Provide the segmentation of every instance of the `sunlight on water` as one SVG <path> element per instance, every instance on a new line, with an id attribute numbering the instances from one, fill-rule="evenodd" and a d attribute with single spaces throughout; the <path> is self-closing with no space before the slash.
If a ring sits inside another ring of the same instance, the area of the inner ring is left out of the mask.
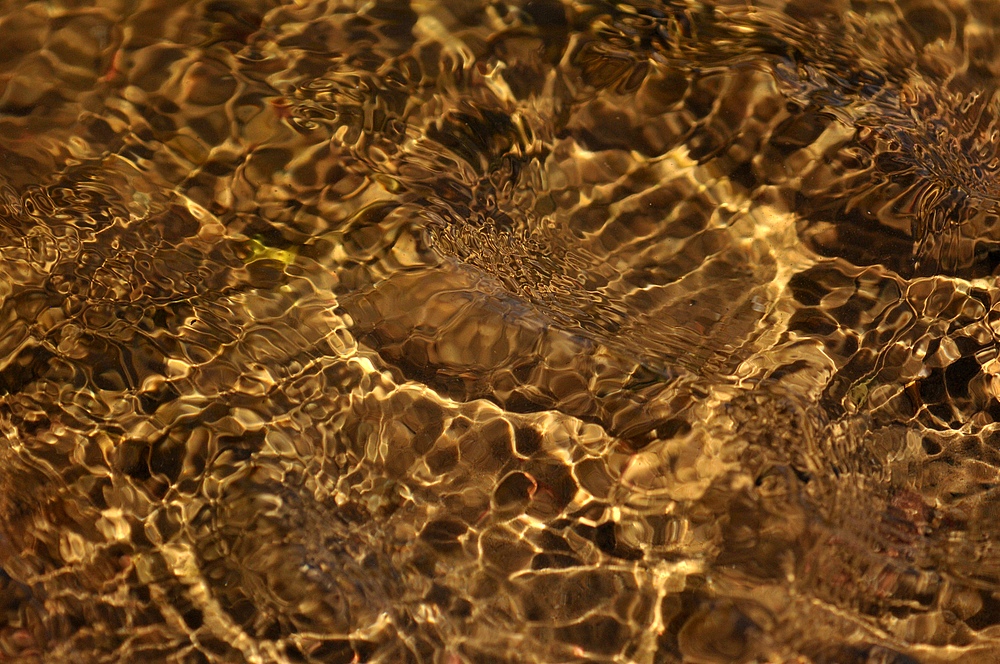
<path id="1" fill-rule="evenodd" d="M 991 0 L 511 0 L 94 0 L 0 1 L 0 662 L 406 662 L 463 663 L 1000 662 L 1000 177 L 1000 6 Z"/>

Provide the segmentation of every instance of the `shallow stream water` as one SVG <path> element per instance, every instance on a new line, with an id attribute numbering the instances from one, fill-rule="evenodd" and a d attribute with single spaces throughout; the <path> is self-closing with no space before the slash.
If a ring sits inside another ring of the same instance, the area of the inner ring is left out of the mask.
<path id="1" fill-rule="evenodd" d="M 1000 662 L 1000 208 L 1000 5 L 994 0 L 510 0 L 0 0 L 0 662 L 406 662 L 461 663 Z"/>

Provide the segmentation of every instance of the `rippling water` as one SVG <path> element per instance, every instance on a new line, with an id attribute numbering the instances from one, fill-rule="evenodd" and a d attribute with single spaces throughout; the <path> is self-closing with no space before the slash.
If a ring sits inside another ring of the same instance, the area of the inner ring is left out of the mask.
<path id="1" fill-rule="evenodd" d="M 993 0 L 510 0 L 45 0 L 0 0 L 0 662 L 621 662 L 993 662 L 1000 661 L 1000 146 L 1000 6 Z"/>

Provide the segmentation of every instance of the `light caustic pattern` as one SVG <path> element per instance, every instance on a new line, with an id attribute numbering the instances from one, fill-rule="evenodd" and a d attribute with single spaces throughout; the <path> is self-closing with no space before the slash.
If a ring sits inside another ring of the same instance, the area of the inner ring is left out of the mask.
<path id="1" fill-rule="evenodd" d="M 1000 660 L 1000 337 L 1000 6 L 992 0 L 573 0 L 205 0 L 6 0 L 0 4 L 0 662 L 639 662 L 994 662 Z"/>

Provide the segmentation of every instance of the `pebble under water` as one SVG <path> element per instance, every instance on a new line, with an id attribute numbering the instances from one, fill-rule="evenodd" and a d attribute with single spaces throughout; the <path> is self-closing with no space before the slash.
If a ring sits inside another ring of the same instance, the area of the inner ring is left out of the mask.
<path id="1" fill-rule="evenodd" d="M 1000 2 L 972 0 L 0 0 L 0 662 L 350 663 L 903 663 L 1000 661 L 1000 243 Z"/>

